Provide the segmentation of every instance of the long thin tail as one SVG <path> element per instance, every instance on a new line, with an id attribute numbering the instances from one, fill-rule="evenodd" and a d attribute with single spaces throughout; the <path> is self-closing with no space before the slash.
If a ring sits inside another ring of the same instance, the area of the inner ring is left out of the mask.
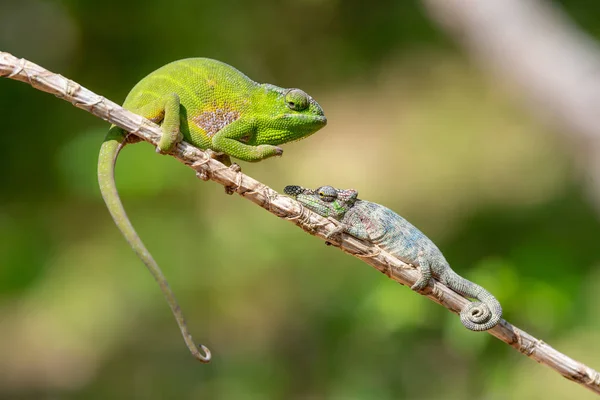
<path id="1" fill-rule="evenodd" d="M 475 331 L 484 331 L 493 328 L 500 321 L 502 314 L 502 308 L 500 304 L 494 296 L 482 287 L 462 277 L 448 267 L 440 277 L 443 282 L 448 285 L 451 289 L 464 296 L 477 299 L 479 302 L 471 302 L 461 310 L 460 317 L 462 323 L 467 329 Z"/>
<path id="2" fill-rule="evenodd" d="M 142 242 L 128 218 L 121 201 L 115 184 L 114 173 L 117 156 L 126 143 L 126 133 L 120 128 L 112 125 L 101 147 L 98 166 L 98 177 L 101 193 L 113 220 L 137 255 L 144 263 L 160 287 L 180 328 L 181 333 L 188 348 L 194 357 L 204 363 L 210 362 L 211 356 L 210 350 L 203 345 L 199 345 L 204 354 L 200 352 L 187 328 L 185 320 L 177 301 L 162 271 Z"/>

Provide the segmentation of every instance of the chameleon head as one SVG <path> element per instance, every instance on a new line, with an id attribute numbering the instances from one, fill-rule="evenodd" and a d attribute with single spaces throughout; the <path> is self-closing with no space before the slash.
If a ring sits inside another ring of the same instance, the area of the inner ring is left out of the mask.
<path id="1" fill-rule="evenodd" d="M 327 217 L 331 217 L 337 219 L 341 219 L 348 210 L 353 206 L 357 199 L 358 192 L 353 189 L 337 189 L 331 186 L 323 186 L 314 190 L 305 188 L 298 186 L 293 185 L 284 187 L 284 193 L 294 198 L 303 205 L 322 216 Z"/>
<path id="2" fill-rule="evenodd" d="M 266 101 L 254 102 L 257 127 L 257 133 L 253 144 L 259 145 L 263 144 L 276 145 L 302 139 L 314 133 L 326 125 L 327 120 L 321 107 L 311 96 L 299 89 L 285 89 L 269 84 L 262 84 L 265 91 Z"/>

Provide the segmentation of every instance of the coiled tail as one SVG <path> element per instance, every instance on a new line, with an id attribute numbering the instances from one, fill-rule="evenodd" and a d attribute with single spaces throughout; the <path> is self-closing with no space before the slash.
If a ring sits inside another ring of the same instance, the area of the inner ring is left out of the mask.
<path id="1" fill-rule="evenodd" d="M 440 276 L 441 281 L 456 292 L 466 297 L 473 298 L 479 300 L 470 303 L 461 310 L 460 315 L 461 323 L 468 329 L 474 331 L 483 331 L 488 330 L 497 325 L 502 316 L 502 307 L 496 298 L 484 288 L 462 277 L 449 268 Z"/>

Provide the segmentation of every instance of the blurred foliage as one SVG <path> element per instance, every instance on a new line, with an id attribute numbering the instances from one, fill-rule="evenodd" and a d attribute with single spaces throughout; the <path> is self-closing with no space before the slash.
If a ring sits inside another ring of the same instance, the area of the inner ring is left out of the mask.
<path id="1" fill-rule="evenodd" d="M 127 147 L 119 163 L 117 180 L 134 225 L 167 274 L 197 340 L 211 347 L 215 360 L 207 366 L 197 364 L 187 352 L 156 284 L 123 240 L 105 210 L 96 185 L 96 154 L 108 124 L 44 93 L 7 79 L 0 81 L 0 103 L 4 130 L 0 159 L 0 340 L 0 398 L 131 399 L 422 399 L 589 398 L 593 396 L 490 336 L 464 331 L 457 317 L 342 253 L 238 197 L 226 197 L 221 186 L 199 182 L 192 172 L 169 157 L 157 156 L 147 144 Z M 502 301 L 507 319 L 591 367 L 600 367 L 600 351 L 595 351 L 600 307 L 600 223 L 583 193 L 571 150 L 529 116 L 499 84 L 488 80 L 462 57 L 428 21 L 418 2 L 314 0 L 233 2 L 171 1 L 0 0 L 0 49 L 31 60 L 64 75 L 113 100 L 120 102 L 137 79 L 170 60 L 203 55 L 227 61 L 258 81 L 305 89 L 323 105 L 330 125 L 310 139 L 287 146 L 284 158 L 243 166 L 244 171 L 278 190 L 287 184 L 353 186 L 367 199 L 386 204 L 418 225 L 437 242 L 457 272 L 489 288 Z M 581 0 L 561 3 L 592 33 L 600 36 L 599 6 Z"/>

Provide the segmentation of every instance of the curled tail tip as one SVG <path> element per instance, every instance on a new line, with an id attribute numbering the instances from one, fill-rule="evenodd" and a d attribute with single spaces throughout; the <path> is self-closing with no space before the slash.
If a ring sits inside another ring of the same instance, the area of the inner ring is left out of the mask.
<path id="1" fill-rule="evenodd" d="M 190 349 L 191 352 L 194 357 L 195 358 L 199 361 L 203 363 L 210 363 L 210 362 L 212 358 L 211 351 L 205 346 L 201 344 L 198 348 L 194 349 Z"/>
<path id="2" fill-rule="evenodd" d="M 209 349 L 205 345 L 196 346 L 187 330 L 185 322 L 179 306 L 160 268 L 142 242 L 128 218 L 118 194 L 114 178 L 114 172 L 116 160 L 121 149 L 126 143 L 125 131 L 113 125 L 101 147 L 98 166 L 98 176 L 101 192 L 110 213 L 115 223 L 138 256 L 143 262 L 159 285 L 176 319 L 187 346 L 192 356 L 202 363 L 210 363 L 212 355 Z"/>
<path id="3" fill-rule="evenodd" d="M 491 329 L 499 323 L 502 315 L 502 307 L 498 304 L 494 304 L 494 307 L 491 307 L 487 304 L 483 302 L 472 302 L 463 308 L 460 314 L 461 323 L 468 329 L 474 331 L 485 331 Z"/>

